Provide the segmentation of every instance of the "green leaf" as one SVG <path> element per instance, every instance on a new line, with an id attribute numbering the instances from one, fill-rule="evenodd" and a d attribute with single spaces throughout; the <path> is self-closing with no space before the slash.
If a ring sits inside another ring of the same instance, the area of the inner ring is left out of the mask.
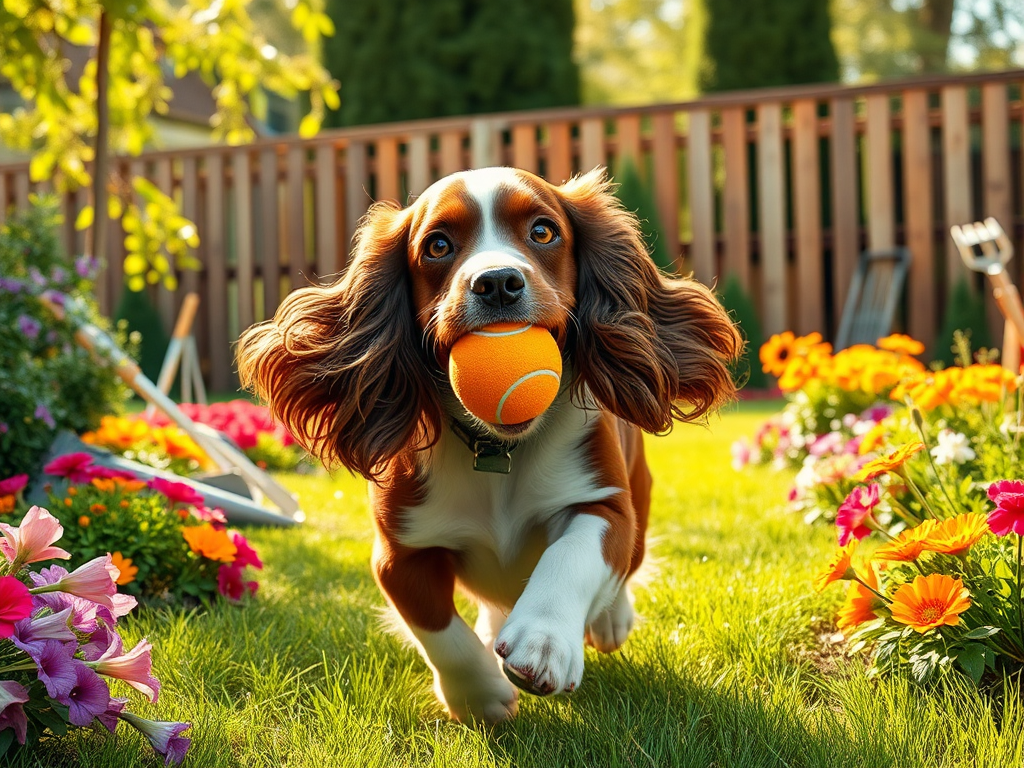
<path id="1" fill-rule="evenodd" d="M 0 755 L 5 754 L 14 742 L 15 736 L 13 726 L 0 732 Z"/>
<path id="2" fill-rule="evenodd" d="M 94 219 L 94 209 L 92 205 L 85 205 L 76 218 L 75 225 L 75 229 L 80 231 L 85 230 L 92 226 Z"/>
<path id="3" fill-rule="evenodd" d="M 986 647 L 977 643 L 970 643 L 962 648 L 959 652 L 956 657 L 957 662 L 975 684 L 979 683 L 984 672 L 986 664 L 985 663 Z"/>
<path id="4" fill-rule="evenodd" d="M 980 626 L 969 631 L 962 636 L 962 639 L 967 640 L 975 640 L 984 639 L 992 636 L 1001 631 L 1001 629 L 997 627 L 987 626 Z"/>

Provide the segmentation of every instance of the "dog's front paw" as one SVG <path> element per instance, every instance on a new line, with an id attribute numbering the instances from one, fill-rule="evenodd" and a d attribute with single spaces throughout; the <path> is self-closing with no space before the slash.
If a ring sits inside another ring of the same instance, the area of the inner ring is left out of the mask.
<path id="1" fill-rule="evenodd" d="M 577 688 L 582 680 L 584 661 L 582 636 L 544 621 L 535 619 L 518 619 L 514 611 L 495 641 L 495 652 L 504 659 L 503 667 L 506 675 L 513 683 L 527 692 L 542 696 L 554 693 L 571 692 Z"/>
<path id="2" fill-rule="evenodd" d="M 586 633 L 586 641 L 599 652 L 610 653 L 619 649 L 625 642 L 634 624 L 634 612 L 632 604 L 632 598 L 627 587 L 623 586 L 610 606 L 603 611 L 588 625 Z"/>
<path id="3" fill-rule="evenodd" d="M 434 692 L 455 721 L 468 725 L 477 722 L 492 725 L 514 717 L 517 713 L 519 691 L 500 676 L 495 668 L 494 674 L 472 679 L 461 677 L 454 679 L 444 679 L 435 675 Z"/>

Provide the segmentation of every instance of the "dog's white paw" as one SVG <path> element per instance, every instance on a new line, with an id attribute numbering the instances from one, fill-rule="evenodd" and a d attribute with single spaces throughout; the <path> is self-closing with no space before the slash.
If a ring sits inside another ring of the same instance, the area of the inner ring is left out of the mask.
<path id="1" fill-rule="evenodd" d="M 495 641 L 495 651 L 504 661 L 504 671 L 511 681 L 524 690 L 537 695 L 574 691 L 581 683 L 584 667 L 583 638 L 564 628 L 535 617 L 516 617 L 514 610 Z"/>
<path id="2" fill-rule="evenodd" d="M 610 653 L 619 649 L 625 642 L 634 624 L 634 611 L 632 605 L 632 598 L 627 587 L 623 586 L 610 606 L 599 614 L 587 627 L 586 641 L 599 652 Z"/>
<path id="3" fill-rule="evenodd" d="M 453 719 L 463 724 L 482 723 L 492 725 L 514 717 L 517 713 L 519 691 L 505 680 L 495 667 L 493 674 L 475 678 L 443 679 L 435 674 L 434 691 Z"/>

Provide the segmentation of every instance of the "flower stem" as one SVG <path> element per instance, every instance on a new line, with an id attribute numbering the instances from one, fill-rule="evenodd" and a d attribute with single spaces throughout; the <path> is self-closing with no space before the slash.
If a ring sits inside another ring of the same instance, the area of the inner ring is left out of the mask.
<path id="1" fill-rule="evenodd" d="M 890 603 L 893 601 L 873 588 L 858 576 L 854 576 L 854 580 L 870 591 L 873 594 L 879 598 L 886 603 Z"/>
<path id="2" fill-rule="evenodd" d="M 9 672 L 36 670 L 38 668 L 35 662 L 20 662 L 0 668 L 0 675 Z"/>
<path id="3" fill-rule="evenodd" d="M 901 471 L 900 476 L 905 482 L 915 497 L 922 506 L 922 511 L 926 517 L 937 518 L 924 496 L 913 481 L 905 471 Z"/>
<path id="4" fill-rule="evenodd" d="M 1024 645 L 1024 591 L 1022 591 L 1022 558 L 1022 545 L 1024 545 L 1024 536 L 1018 534 L 1017 553 L 1017 589 L 1018 627 L 1020 642 Z"/>
<path id="5" fill-rule="evenodd" d="M 928 447 L 928 441 L 922 422 L 915 419 L 915 423 L 926 446 L 924 452 L 932 468 L 941 491 L 950 505 L 950 514 L 955 516 L 957 508 L 947 490 L 935 463 L 934 459 Z"/>

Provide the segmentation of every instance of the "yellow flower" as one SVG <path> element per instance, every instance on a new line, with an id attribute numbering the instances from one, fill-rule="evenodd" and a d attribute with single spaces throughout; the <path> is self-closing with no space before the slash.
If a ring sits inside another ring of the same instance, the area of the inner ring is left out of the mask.
<path id="1" fill-rule="evenodd" d="M 960 620 L 959 615 L 971 606 L 969 595 L 961 580 L 942 574 L 932 574 L 927 576 L 917 576 L 912 583 L 905 584 L 897 590 L 892 599 L 891 609 L 892 617 L 895 621 L 910 626 L 919 633 L 924 633 L 933 628 L 943 625 L 956 626 Z"/>
<path id="2" fill-rule="evenodd" d="M 854 477 L 854 482 L 865 482 L 888 472 L 897 472 L 909 458 L 926 447 L 919 441 L 914 441 L 898 448 L 886 455 L 866 463 Z"/>
<path id="3" fill-rule="evenodd" d="M 139 569 L 133 565 L 131 559 L 123 557 L 120 552 L 115 552 L 111 554 L 112 564 L 119 570 L 119 574 L 116 580 L 117 585 L 125 585 L 134 581 Z"/>
<path id="4" fill-rule="evenodd" d="M 930 535 L 924 541 L 925 550 L 952 555 L 961 555 L 980 540 L 989 530 L 986 515 L 981 513 L 970 513 L 959 515 L 936 524 Z"/>
<path id="5" fill-rule="evenodd" d="M 783 333 L 774 335 L 760 347 L 759 356 L 765 372 L 777 376 L 782 376 L 795 350 L 795 336 L 790 330 Z"/>
<path id="6" fill-rule="evenodd" d="M 873 451 L 883 445 L 888 432 L 888 429 L 884 421 L 877 423 L 864 434 L 858 449 L 859 455 L 864 455 Z"/>
<path id="7" fill-rule="evenodd" d="M 883 601 L 864 585 L 856 581 L 852 581 L 848 586 L 846 599 L 837 616 L 837 626 L 844 635 L 849 635 L 851 630 L 863 623 L 870 621 L 876 618 L 874 611 L 883 605 Z M 876 569 L 869 566 L 863 578 L 864 582 L 877 592 L 879 585 Z"/>
<path id="8" fill-rule="evenodd" d="M 193 552 L 209 559 L 224 562 L 232 562 L 236 556 L 238 550 L 225 531 L 215 529 L 208 522 L 201 525 L 186 527 L 182 530 L 183 535 Z"/>
<path id="9" fill-rule="evenodd" d="M 891 560 L 909 562 L 917 559 L 923 551 L 927 551 L 926 541 L 932 533 L 936 526 L 936 521 L 929 519 L 914 527 L 904 530 L 892 541 L 879 548 L 875 553 L 875 558 L 882 560 Z"/>
<path id="10" fill-rule="evenodd" d="M 815 579 L 815 589 L 821 593 L 833 581 L 854 579 L 856 573 L 851 565 L 852 556 L 858 543 L 857 539 L 852 539 L 847 545 L 843 547 L 833 556 L 828 565 Z"/>
<path id="11" fill-rule="evenodd" d="M 924 344 L 905 334 L 892 334 L 882 338 L 877 341 L 877 346 L 881 349 L 908 355 L 918 355 L 923 353 L 925 349 Z"/>

